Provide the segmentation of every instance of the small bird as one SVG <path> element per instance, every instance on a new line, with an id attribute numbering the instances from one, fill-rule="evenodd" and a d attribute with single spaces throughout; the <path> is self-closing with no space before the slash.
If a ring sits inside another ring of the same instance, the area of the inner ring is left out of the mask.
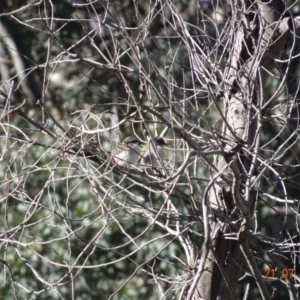
<path id="1" fill-rule="evenodd" d="M 167 145 L 167 144 L 163 138 L 159 136 L 157 136 L 150 140 L 145 144 L 141 150 L 140 155 L 139 162 L 144 165 L 150 165 L 154 167 L 156 167 L 160 166 L 160 161 L 163 161 L 164 157 L 164 146 Z M 161 157 L 159 161 L 158 157 Z"/>
<path id="2" fill-rule="evenodd" d="M 132 136 L 129 136 L 124 139 L 122 143 L 118 144 L 114 150 L 113 149 L 112 155 L 116 163 L 120 166 L 125 166 L 129 164 L 135 163 L 138 161 L 140 149 L 139 143 L 138 139 Z"/>

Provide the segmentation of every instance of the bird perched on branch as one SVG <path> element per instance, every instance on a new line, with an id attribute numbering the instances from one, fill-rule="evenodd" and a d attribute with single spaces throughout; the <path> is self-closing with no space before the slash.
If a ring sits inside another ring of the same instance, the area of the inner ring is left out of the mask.
<path id="1" fill-rule="evenodd" d="M 141 150 L 140 155 L 139 162 L 144 165 L 150 165 L 154 167 L 156 167 L 161 166 L 160 161 L 163 162 L 164 156 L 164 146 L 167 145 L 167 144 L 163 138 L 159 136 L 157 136 L 152 139 L 151 139 L 145 144 Z"/>
<path id="2" fill-rule="evenodd" d="M 130 136 L 129 136 L 124 139 L 122 143 L 118 144 L 115 148 L 112 153 L 113 158 L 118 165 L 121 166 L 126 166 L 137 162 L 139 158 L 139 154 L 140 150 L 139 141 L 136 137 Z"/>

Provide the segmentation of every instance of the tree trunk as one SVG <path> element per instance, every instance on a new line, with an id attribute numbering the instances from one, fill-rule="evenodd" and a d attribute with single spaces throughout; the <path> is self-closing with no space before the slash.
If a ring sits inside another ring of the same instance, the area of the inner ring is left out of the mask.
<path id="1" fill-rule="evenodd" d="M 233 37 L 233 49 L 228 64 L 227 78 L 222 78 L 228 88 L 224 92 L 223 139 L 222 143 L 224 154 L 216 157 L 215 162 L 217 169 L 212 175 L 212 184 L 204 200 L 209 216 L 207 223 L 206 240 L 202 250 L 201 267 L 198 285 L 191 299 L 237 299 L 235 292 L 240 274 L 246 259 L 247 263 L 246 269 L 250 270 L 257 281 L 263 299 L 271 299 L 265 284 L 261 279 L 262 270 L 259 270 L 249 249 L 248 240 L 248 234 L 251 227 L 251 221 L 254 210 L 256 198 L 256 193 L 251 190 L 251 184 L 255 177 L 256 151 L 259 146 L 260 129 L 262 117 L 263 97 L 263 86 L 270 73 L 275 66 L 275 59 L 280 57 L 286 46 L 289 38 L 287 20 L 282 17 L 285 11 L 284 3 L 279 1 L 257 2 L 252 5 L 252 14 L 239 14 L 239 11 L 245 11 L 245 4 L 238 1 L 234 7 L 235 11 L 231 13 L 237 17 L 233 26 L 235 33 Z M 239 225 L 235 228 L 213 217 L 210 213 L 210 208 L 219 209 L 232 220 L 232 224 Z M 252 17 L 254 7 L 256 17 Z M 250 28 L 245 28 L 245 24 L 249 24 Z M 208 216 L 203 216 L 204 220 Z"/>

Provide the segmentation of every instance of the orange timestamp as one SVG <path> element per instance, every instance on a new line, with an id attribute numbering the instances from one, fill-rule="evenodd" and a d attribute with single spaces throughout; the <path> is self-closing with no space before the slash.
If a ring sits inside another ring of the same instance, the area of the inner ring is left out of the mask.
<path id="1" fill-rule="evenodd" d="M 283 268 L 281 271 L 281 277 L 285 279 L 289 278 L 293 278 L 292 277 L 295 272 L 296 271 L 292 268 Z M 271 278 L 275 278 L 275 269 L 266 268 L 265 270 L 264 268 L 265 275 L 264 273 L 264 278 L 267 279 Z"/>

